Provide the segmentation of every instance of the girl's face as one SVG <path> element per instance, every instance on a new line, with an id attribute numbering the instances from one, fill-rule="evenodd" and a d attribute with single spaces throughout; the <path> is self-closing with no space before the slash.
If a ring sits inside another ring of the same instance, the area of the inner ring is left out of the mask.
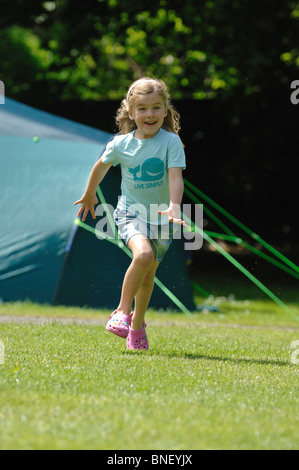
<path id="1" fill-rule="evenodd" d="M 132 111 L 129 113 L 130 119 L 135 121 L 137 128 L 134 136 L 138 139 L 146 139 L 154 137 L 159 131 L 162 126 L 168 111 L 165 105 L 163 98 L 159 95 L 157 91 L 146 95 L 136 96 L 132 107 Z"/>

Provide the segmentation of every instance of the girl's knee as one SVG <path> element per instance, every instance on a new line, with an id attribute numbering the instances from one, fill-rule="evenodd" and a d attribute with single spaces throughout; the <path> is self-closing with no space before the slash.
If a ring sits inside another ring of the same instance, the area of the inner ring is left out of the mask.
<path id="1" fill-rule="evenodd" d="M 140 264 L 145 265 L 143 266 L 149 269 L 153 263 L 155 259 L 155 257 L 152 249 L 150 248 L 148 249 L 143 249 L 138 251 L 134 256 L 134 261 Z"/>
<path id="2" fill-rule="evenodd" d="M 146 271 L 150 269 L 155 259 L 155 257 L 151 243 L 149 239 L 144 237 L 144 235 L 132 237 L 128 244 L 128 246 L 133 253 L 133 257 L 134 263 L 138 263 L 138 264 L 143 266 Z"/>

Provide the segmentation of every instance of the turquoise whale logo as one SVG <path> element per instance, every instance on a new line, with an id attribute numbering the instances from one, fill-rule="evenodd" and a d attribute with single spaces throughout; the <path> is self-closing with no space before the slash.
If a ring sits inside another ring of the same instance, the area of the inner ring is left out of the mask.
<path id="1" fill-rule="evenodd" d="M 165 172 L 164 169 L 164 164 L 162 160 L 157 158 L 150 158 L 145 160 L 141 167 L 140 164 L 134 168 L 129 168 L 129 172 L 133 175 L 135 181 L 156 181 L 163 178 Z"/>

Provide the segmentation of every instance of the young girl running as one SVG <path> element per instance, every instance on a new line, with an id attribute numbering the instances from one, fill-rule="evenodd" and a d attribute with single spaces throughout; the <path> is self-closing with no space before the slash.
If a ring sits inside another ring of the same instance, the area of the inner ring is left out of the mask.
<path id="1" fill-rule="evenodd" d="M 121 133 L 108 143 L 105 151 L 92 170 L 85 194 L 75 204 L 82 204 L 78 214 L 84 222 L 89 211 L 95 220 L 94 206 L 98 203 L 96 195 L 97 188 L 111 167 L 120 164 L 122 177 L 121 194 L 114 216 L 119 235 L 132 252 L 133 258 L 124 278 L 120 301 L 116 310 L 112 313 L 106 326 L 107 330 L 121 337 L 127 338 L 127 348 L 131 350 L 140 349 L 148 349 L 149 345 L 146 333 L 144 320 L 153 290 L 155 273 L 171 243 L 173 232 L 173 224 L 186 225 L 181 218 L 180 206 L 184 189 L 182 171 L 185 167 L 185 152 L 179 136 L 179 116 L 170 103 L 170 97 L 163 81 L 145 77 L 132 84 L 118 111 L 116 120 Z M 131 312 L 134 298 L 134 311 Z"/>

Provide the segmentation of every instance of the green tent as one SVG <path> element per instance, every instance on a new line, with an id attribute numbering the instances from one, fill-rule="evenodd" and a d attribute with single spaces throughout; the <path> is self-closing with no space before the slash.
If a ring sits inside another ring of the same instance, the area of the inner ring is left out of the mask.
<path id="1" fill-rule="evenodd" d="M 1 168 L 0 177 L 2 208 L 0 227 L 0 297 L 3 301 L 30 300 L 42 303 L 53 303 L 113 309 L 118 303 L 122 280 L 130 260 L 126 252 L 115 243 L 96 237 L 94 231 L 97 222 L 90 217 L 83 224 L 75 218 L 78 208 L 72 205 L 84 192 L 92 166 L 104 149 L 111 134 L 49 114 L 6 98 L 4 104 L 0 105 L 0 156 Z M 195 309 L 186 264 L 186 254 L 183 246 L 184 240 L 175 240 L 159 269 L 151 305 L 157 308 L 169 308 L 178 307 L 186 311 Z M 99 189 L 107 202 L 115 208 L 120 188 L 120 170 L 112 167 Z"/>

